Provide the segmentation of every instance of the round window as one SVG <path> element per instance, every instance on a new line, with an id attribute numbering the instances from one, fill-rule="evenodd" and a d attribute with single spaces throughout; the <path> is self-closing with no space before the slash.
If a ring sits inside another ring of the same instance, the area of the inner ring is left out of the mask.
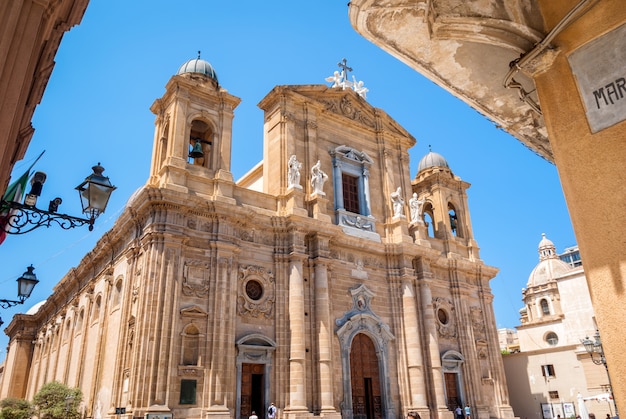
<path id="1" fill-rule="evenodd" d="M 449 320 L 447 312 L 444 309 L 440 308 L 439 308 L 437 312 L 437 317 L 440 323 L 444 324 L 444 325 L 448 323 Z"/>
<path id="2" fill-rule="evenodd" d="M 547 334 L 545 339 L 549 346 L 554 346 L 558 344 L 558 337 L 555 332 L 551 332 Z"/>
<path id="3" fill-rule="evenodd" d="M 261 283 L 255 280 L 251 280 L 247 282 L 245 287 L 246 293 L 249 298 L 253 300 L 258 300 L 262 297 L 263 293 L 263 287 Z"/>

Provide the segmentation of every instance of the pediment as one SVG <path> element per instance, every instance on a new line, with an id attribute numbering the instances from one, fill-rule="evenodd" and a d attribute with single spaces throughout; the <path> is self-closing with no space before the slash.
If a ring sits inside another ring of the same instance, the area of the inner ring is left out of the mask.
<path id="1" fill-rule="evenodd" d="M 300 97 L 308 102 L 317 103 L 322 110 L 336 116 L 349 119 L 368 129 L 384 131 L 403 137 L 407 137 L 414 141 L 414 137 L 384 111 L 373 106 L 351 89 L 343 89 L 339 87 L 329 87 L 325 85 L 290 85 L 286 86 L 277 86 L 258 104 L 263 110 L 281 95 L 289 92 Z"/>
<path id="2" fill-rule="evenodd" d="M 180 314 L 183 316 L 188 317 L 207 317 L 208 315 L 207 313 L 198 306 L 190 306 L 192 307 L 187 307 L 180 310 Z"/>
<path id="3" fill-rule="evenodd" d="M 325 111 L 331 112 L 342 117 L 348 118 L 373 130 L 377 129 L 389 132 L 400 136 L 414 138 L 384 111 L 371 105 L 364 99 L 354 92 L 350 90 L 342 90 L 339 88 L 328 88 L 329 91 L 337 91 L 330 95 L 326 94 L 322 97 L 317 98 L 320 103 L 323 104 Z"/>

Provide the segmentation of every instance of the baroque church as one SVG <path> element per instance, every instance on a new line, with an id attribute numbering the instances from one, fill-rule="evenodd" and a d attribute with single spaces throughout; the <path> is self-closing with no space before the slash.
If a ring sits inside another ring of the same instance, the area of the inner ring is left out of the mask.
<path id="1" fill-rule="evenodd" d="M 198 57 L 183 64 L 151 108 L 156 117 L 152 162 L 148 182 L 131 197 L 118 220 L 81 262 L 58 282 L 51 297 L 28 313 L 16 315 L 6 330 L 10 340 L 0 391 L 0 397 L 32 398 L 44 384 L 55 380 L 82 390 L 81 415 L 92 418 L 247 418 L 254 410 L 262 419 L 272 401 L 278 407 L 278 418 L 329 417 L 351 419 L 401 418 L 414 410 L 424 419 L 452 418 L 454 407 L 468 405 L 479 419 L 512 417 L 489 285 L 498 269 L 483 264 L 473 234 L 466 193 L 470 185 L 454 174 L 443 156 L 430 151 L 419 163 L 412 178 L 409 150 L 417 140 L 381 109 L 373 108 L 341 72 L 333 85 L 288 85 L 275 87 L 258 105 L 264 112 L 263 160 L 236 182 L 231 173 L 232 120 L 240 100 L 221 87 L 211 65 Z"/>

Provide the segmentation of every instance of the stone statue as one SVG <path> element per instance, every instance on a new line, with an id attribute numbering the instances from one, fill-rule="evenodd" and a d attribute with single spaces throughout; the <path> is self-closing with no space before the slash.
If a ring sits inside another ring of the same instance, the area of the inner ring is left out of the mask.
<path id="1" fill-rule="evenodd" d="M 301 189 L 300 180 L 300 170 L 303 164 L 297 161 L 296 155 L 292 155 L 289 159 L 288 166 L 288 188 L 292 187 Z"/>
<path id="2" fill-rule="evenodd" d="M 320 168 L 321 164 L 319 159 L 316 164 L 312 167 L 311 172 L 311 185 L 313 189 L 313 193 L 322 195 L 326 195 L 323 191 L 323 186 L 328 177 Z"/>
<path id="3" fill-rule="evenodd" d="M 401 195 L 401 187 L 398 187 L 396 191 L 391 193 L 390 197 L 392 202 L 393 208 L 393 218 L 399 217 L 397 218 L 405 217 L 403 213 L 404 204 L 405 204 L 404 200 Z"/>
<path id="4" fill-rule="evenodd" d="M 417 199 L 417 193 L 413 193 L 412 197 L 409 201 L 410 213 L 410 224 L 423 224 L 422 215 L 422 208 L 425 201 Z"/>
<path id="5" fill-rule="evenodd" d="M 370 90 L 365 87 L 364 86 L 364 82 L 362 81 L 358 81 L 358 83 L 356 79 L 353 75 L 353 90 L 360 96 L 365 99 L 366 99 L 366 93 Z"/>
<path id="6" fill-rule="evenodd" d="M 338 71 L 334 71 L 333 76 L 331 76 L 324 79 L 328 82 L 333 82 L 333 85 L 330 87 L 341 87 L 341 86 L 343 79 L 343 74 Z"/>

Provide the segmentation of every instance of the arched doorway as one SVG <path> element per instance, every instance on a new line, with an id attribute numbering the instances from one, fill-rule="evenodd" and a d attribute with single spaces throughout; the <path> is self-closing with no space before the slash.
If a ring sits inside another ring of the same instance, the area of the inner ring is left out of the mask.
<path id="1" fill-rule="evenodd" d="M 341 345 L 342 381 L 344 399 L 341 403 L 342 419 L 358 419 L 396 419 L 396 414 L 391 396 L 388 359 L 389 344 L 394 338 L 385 322 L 371 310 L 370 302 L 374 295 L 367 287 L 362 284 L 350 290 L 353 301 L 353 308 L 335 321 L 338 328 L 335 332 Z M 361 405 L 355 411 L 354 402 Z M 355 391 L 361 395 L 352 396 Z M 367 362 L 367 367 L 362 366 Z M 357 398 L 362 396 L 362 401 Z"/>
<path id="2" fill-rule="evenodd" d="M 444 377 L 446 399 L 446 403 L 449 409 L 453 410 L 458 406 L 464 406 L 464 397 L 462 384 L 461 369 L 464 359 L 463 355 L 456 351 L 450 350 L 443 354 L 441 359 Z"/>
<path id="3" fill-rule="evenodd" d="M 270 389 L 270 377 L 273 355 L 276 345 L 274 341 L 263 335 L 254 333 L 245 336 L 236 342 L 237 350 L 237 381 L 236 418 L 247 419 L 253 410 L 261 418 L 265 418 L 265 411 L 269 405 Z"/>
<path id="4" fill-rule="evenodd" d="M 351 347 L 350 356 L 350 364 L 352 396 L 353 419 L 382 419 L 382 405 L 380 381 L 380 377 L 378 365 L 379 361 L 372 341 L 366 334 L 360 333 L 354 337 Z"/>

